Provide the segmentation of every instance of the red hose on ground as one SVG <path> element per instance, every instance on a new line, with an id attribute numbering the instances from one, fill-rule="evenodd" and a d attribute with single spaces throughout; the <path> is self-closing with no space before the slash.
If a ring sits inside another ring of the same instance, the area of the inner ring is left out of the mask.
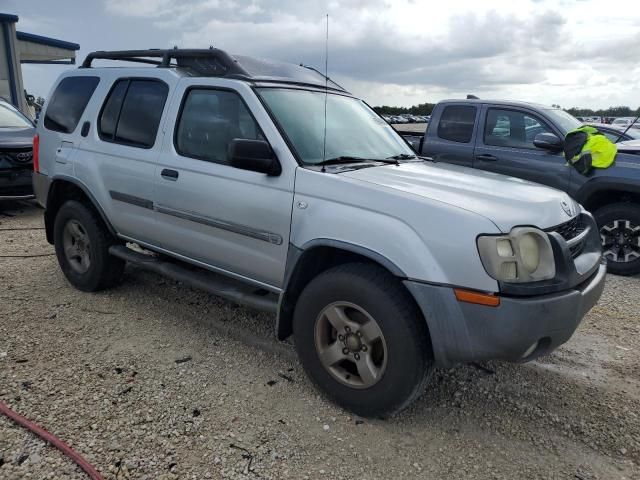
<path id="1" fill-rule="evenodd" d="M 7 405 L 0 401 L 0 412 L 21 426 L 29 430 L 40 437 L 47 442 L 54 446 L 68 457 L 75 463 L 93 480 L 103 480 L 103 477 L 82 457 L 70 447 L 53 435 L 34 423 L 10 409 Z"/>

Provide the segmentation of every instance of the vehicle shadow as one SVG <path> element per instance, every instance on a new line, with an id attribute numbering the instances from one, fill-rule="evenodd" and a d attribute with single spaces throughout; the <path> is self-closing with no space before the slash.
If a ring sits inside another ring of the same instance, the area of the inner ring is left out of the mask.
<path id="1" fill-rule="evenodd" d="M 33 200 L 3 200 L 0 196 L 0 218 L 4 217 L 9 218 L 26 214 L 39 209 L 39 205 Z"/>

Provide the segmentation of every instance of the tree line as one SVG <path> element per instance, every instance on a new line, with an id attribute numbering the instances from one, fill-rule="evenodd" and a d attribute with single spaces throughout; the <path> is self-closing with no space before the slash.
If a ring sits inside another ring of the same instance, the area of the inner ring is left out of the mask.
<path id="1" fill-rule="evenodd" d="M 596 110 L 585 108 L 573 107 L 565 110 L 569 113 L 575 116 L 586 117 L 592 116 L 615 117 L 627 117 L 640 116 L 640 106 L 635 110 L 627 106 L 613 106 L 606 109 L 600 109 Z M 402 114 L 423 115 L 430 115 L 436 103 L 423 103 L 409 107 L 398 107 L 385 105 L 373 107 L 377 113 L 385 115 L 398 115 Z M 552 106 L 562 108 L 555 104 Z"/>

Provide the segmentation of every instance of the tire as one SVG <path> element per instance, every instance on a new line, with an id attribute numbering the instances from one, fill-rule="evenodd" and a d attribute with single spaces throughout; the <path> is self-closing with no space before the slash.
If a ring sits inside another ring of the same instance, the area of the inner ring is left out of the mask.
<path id="1" fill-rule="evenodd" d="M 594 214 L 600 232 L 603 245 L 603 254 L 607 260 L 608 272 L 619 275 L 634 275 L 640 273 L 640 205 L 628 202 L 626 203 L 617 203 L 606 205 L 596 210 Z"/>
<path id="2" fill-rule="evenodd" d="M 60 267 L 68 281 L 76 288 L 82 291 L 91 292 L 102 290 L 114 286 L 119 283 L 123 273 L 125 265 L 124 261 L 110 255 L 108 251 L 109 247 L 117 242 L 109 232 L 96 211 L 92 208 L 76 200 L 70 200 L 63 204 L 58 211 L 54 223 L 54 244 L 57 257 Z"/>
<path id="3" fill-rule="evenodd" d="M 335 402 L 358 415 L 366 417 L 387 417 L 399 412 L 420 396 L 433 369 L 433 356 L 426 323 L 413 299 L 396 278 L 384 269 L 375 265 L 363 263 L 349 263 L 332 268 L 320 274 L 307 285 L 299 297 L 294 311 L 293 328 L 296 350 L 307 375 Z M 351 328 L 336 329 L 334 325 L 346 319 Z M 361 337 L 353 338 L 359 332 Z"/>

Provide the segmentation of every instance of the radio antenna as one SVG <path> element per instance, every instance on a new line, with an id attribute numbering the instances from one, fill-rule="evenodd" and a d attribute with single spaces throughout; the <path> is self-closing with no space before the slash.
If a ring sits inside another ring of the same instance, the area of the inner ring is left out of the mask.
<path id="1" fill-rule="evenodd" d="M 325 91 L 324 114 L 324 126 L 323 149 L 323 163 L 326 159 L 326 147 L 327 125 L 327 111 L 328 89 L 328 50 L 329 28 L 329 16 L 330 15 L 326 14 L 326 27 L 325 50 Z M 324 170 L 324 164 L 323 167 Z"/>

